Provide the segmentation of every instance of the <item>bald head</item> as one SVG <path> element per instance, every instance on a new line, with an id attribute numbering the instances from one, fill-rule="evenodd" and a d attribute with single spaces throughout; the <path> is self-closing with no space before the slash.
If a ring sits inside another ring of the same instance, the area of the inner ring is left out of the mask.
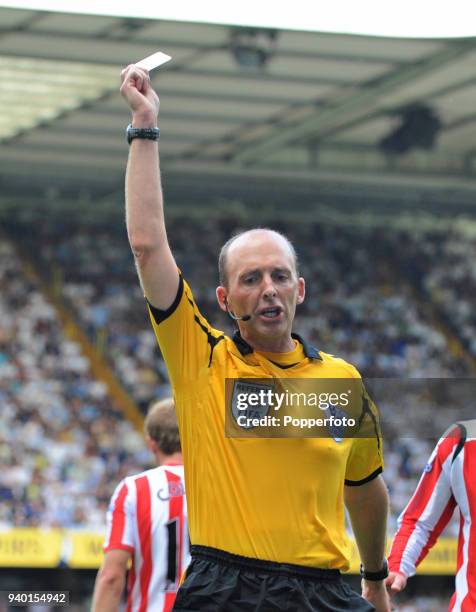
<path id="1" fill-rule="evenodd" d="M 229 266 L 229 260 L 239 253 L 243 247 L 253 249 L 257 244 L 261 244 L 265 241 L 269 241 L 280 245 L 288 251 L 293 262 L 296 275 L 298 277 L 298 261 L 296 252 L 293 245 L 286 236 L 274 230 L 267 228 L 257 228 L 238 233 L 229 239 L 222 247 L 219 256 L 218 264 L 220 285 L 228 288 L 229 276 L 228 278 Z"/>

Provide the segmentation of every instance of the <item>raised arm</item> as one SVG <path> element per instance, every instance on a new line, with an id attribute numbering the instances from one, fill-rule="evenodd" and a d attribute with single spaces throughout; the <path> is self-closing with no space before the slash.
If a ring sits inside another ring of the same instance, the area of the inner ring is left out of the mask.
<path id="1" fill-rule="evenodd" d="M 131 142 L 126 175 L 126 221 L 129 240 L 135 258 L 136 266 L 144 293 L 150 303 L 161 310 L 165 310 L 171 306 L 177 294 L 179 279 L 177 267 L 168 243 L 165 225 L 159 162 L 159 142 L 136 138 Z M 132 126 L 136 128 L 148 128 L 157 126 L 159 107 L 159 99 L 150 82 L 148 72 L 132 64 L 121 72 L 122 83 L 120 91 L 132 111 Z"/>

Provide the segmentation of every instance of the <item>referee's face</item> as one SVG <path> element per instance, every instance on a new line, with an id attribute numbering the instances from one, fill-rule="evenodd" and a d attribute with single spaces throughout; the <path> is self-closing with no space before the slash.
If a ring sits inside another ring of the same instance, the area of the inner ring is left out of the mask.
<path id="1" fill-rule="evenodd" d="M 226 297 L 229 309 L 238 316 L 252 315 L 248 321 L 238 323 L 242 337 L 256 349 L 280 352 L 293 349 L 294 344 L 291 338 L 291 332 L 296 306 L 304 300 L 304 279 L 298 278 L 293 254 L 286 240 L 280 235 L 268 230 L 255 230 L 241 236 L 230 246 L 227 256 L 228 288 L 220 287 L 217 293 L 222 308 L 224 299 L 220 299 L 220 289 L 222 298 Z"/>

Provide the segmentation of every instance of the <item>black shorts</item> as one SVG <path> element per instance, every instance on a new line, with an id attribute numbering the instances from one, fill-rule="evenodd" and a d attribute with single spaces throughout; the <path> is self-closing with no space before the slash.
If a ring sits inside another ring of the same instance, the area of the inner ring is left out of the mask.
<path id="1" fill-rule="evenodd" d="M 343 580 L 338 570 L 324 570 L 289 564 L 284 564 L 247 558 L 204 546 L 192 546 L 192 561 L 186 572 L 186 577 L 178 592 L 173 612 L 275 612 L 279 611 L 296 612 L 369 612 L 376 609 L 349 587 Z"/>

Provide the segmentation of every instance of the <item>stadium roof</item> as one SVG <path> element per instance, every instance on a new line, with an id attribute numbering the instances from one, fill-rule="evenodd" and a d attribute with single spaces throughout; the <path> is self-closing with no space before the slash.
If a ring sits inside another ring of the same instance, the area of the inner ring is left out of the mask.
<path id="1" fill-rule="evenodd" d="M 416 202 L 422 195 L 470 205 L 476 201 L 476 112 L 473 105 L 476 98 L 476 38 L 445 40 L 411 40 L 288 31 L 261 30 L 215 25 L 19 10 L 0 7 L 0 140 L 0 200 L 16 195 L 41 199 L 76 193 L 85 199 L 114 198 L 120 192 L 127 153 L 124 131 L 130 115 L 118 92 L 120 68 L 160 49 L 173 56 L 173 61 L 152 76 L 161 98 L 161 147 L 163 166 L 171 189 L 184 196 L 196 194 L 197 184 L 204 199 L 232 186 L 238 197 L 241 189 L 299 183 L 302 189 L 328 188 L 330 193 L 397 194 Z M 401 154 L 397 150 L 420 143 L 420 147 Z M 404 122 L 403 131 L 392 134 Z"/>
<path id="2" fill-rule="evenodd" d="M 357 3 L 347 0 L 319 0 L 311 4 L 306 0 L 295 0 L 291 3 L 276 3 L 272 6 L 265 0 L 242 0 L 238 3 L 209 0 L 175 0 L 171 2 L 152 3 L 148 0 L 100 0 L 2 0 L 2 6 L 6 7 L 55 12 L 126 17 L 185 22 L 230 25 L 260 28 L 270 28 L 305 31 L 413 38 L 445 38 L 473 36 L 475 32 L 474 25 L 476 10 L 473 0 L 454 0 L 450 3 L 436 3 L 431 0 L 404 0 L 383 3 L 379 0 L 361 0 Z"/>

